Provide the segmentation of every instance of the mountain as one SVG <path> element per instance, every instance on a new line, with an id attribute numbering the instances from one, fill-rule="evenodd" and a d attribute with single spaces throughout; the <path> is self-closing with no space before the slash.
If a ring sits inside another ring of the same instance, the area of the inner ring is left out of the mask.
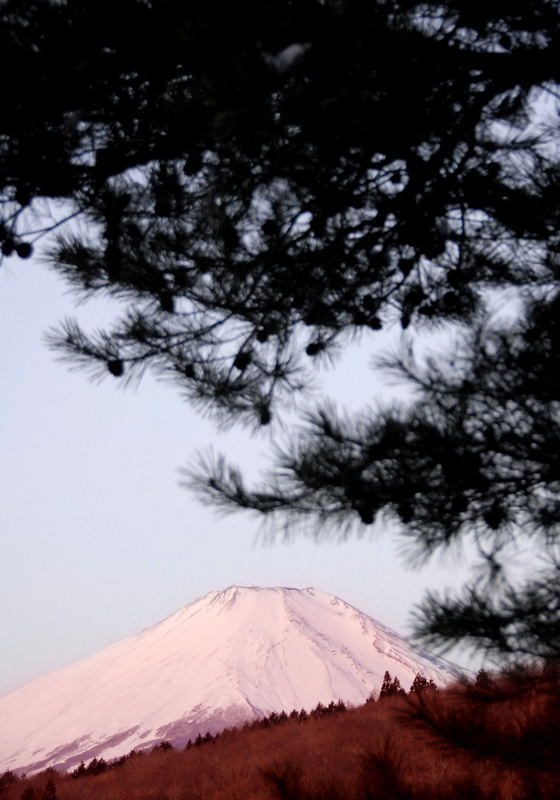
<path id="1" fill-rule="evenodd" d="M 350 704 L 362 704 L 371 693 L 379 690 L 386 669 L 408 689 L 418 671 L 439 684 L 449 682 L 459 671 L 454 665 L 425 652 L 400 635 L 337 598 L 316 589 L 233 587 L 205 595 L 156 625 L 111 646 L 101 652 L 41 678 L 0 699 L 0 772 L 10 769 L 32 773 L 50 766 L 65 770 L 94 757 L 112 759 L 135 749 L 147 748 L 165 739 L 181 746 L 199 733 L 212 733 L 276 711 L 314 707 L 341 699 Z"/>

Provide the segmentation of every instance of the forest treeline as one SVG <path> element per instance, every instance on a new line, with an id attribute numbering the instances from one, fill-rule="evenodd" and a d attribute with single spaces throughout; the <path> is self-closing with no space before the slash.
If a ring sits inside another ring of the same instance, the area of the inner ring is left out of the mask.
<path id="1" fill-rule="evenodd" d="M 424 685 L 412 691 L 389 692 L 369 699 L 362 707 L 348 708 L 343 703 L 317 706 L 312 712 L 277 713 L 239 728 L 228 729 L 217 735 L 200 736 L 181 750 L 164 741 L 150 751 L 133 752 L 111 763 L 97 758 L 68 774 L 51 770 L 26 778 L 7 772 L 0 776 L 0 800 L 227 800 L 261 800 L 266 797 L 285 800 L 466 800 L 473 798 L 507 800 L 556 800 L 560 795 L 560 766 L 557 756 L 560 746 L 560 669 L 548 666 L 536 670 L 514 669 L 495 677 L 481 671 L 474 681 L 461 681 L 440 690 Z"/>

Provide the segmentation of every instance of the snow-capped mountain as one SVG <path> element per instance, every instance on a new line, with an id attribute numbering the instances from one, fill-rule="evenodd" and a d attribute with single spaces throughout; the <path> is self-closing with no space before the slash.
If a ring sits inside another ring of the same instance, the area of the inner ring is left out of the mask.
<path id="1" fill-rule="evenodd" d="M 92 656 L 50 674 L 0 698 L 0 771 L 11 769 L 30 773 L 52 766 L 65 770 L 94 757 L 109 759 L 167 740 L 181 746 L 199 733 L 215 732 L 270 712 L 314 707 L 341 699 L 350 704 L 362 704 L 371 693 L 379 690 L 386 669 L 408 689 L 418 671 L 441 685 L 457 675 L 457 667 L 422 650 L 402 636 L 335 597 L 314 589 L 232 587 L 205 595 L 159 623 Z"/>

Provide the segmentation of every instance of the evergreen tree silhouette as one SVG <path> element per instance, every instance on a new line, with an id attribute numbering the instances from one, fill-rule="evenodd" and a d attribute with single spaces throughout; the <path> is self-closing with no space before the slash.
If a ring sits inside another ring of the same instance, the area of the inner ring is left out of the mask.
<path id="1" fill-rule="evenodd" d="M 46 785 L 43 793 L 42 800 L 57 800 L 56 788 L 53 780 L 50 777 Z"/>
<path id="2" fill-rule="evenodd" d="M 91 335 L 69 319 L 49 339 L 60 355 L 98 375 L 134 383 L 147 368 L 172 379 L 195 406 L 212 413 L 219 422 L 270 428 L 307 391 L 315 375 L 353 336 L 396 327 L 407 332 L 402 348 L 379 362 L 416 390 L 411 403 L 342 414 L 326 398 L 311 401 L 301 428 L 274 454 L 269 477 L 251 489 L 235 466 L 208 455 L 187 472 L 187 481 L 208 502 L 224 509 L 252 511 L 279 528 L 342 538 L 388 518 L 408 537 L 413 558 L 419 561 L 468 540 L 480 557 L 480 569 L 467 585 L 442 596 L 429 592 L 418 613 L 417 633 L 429 645 L 467 644 L 506 656 L 560 657 L 559 511 L 560 217 L 559 81 L 560 11 L 550 0 L 476 5 L 459 0 L 434 3 L 294 0 L 279 5 L 248 1 L 225 7 L 214 0 L 195 0 L 187 6 L 166 0 L 122 0 L 118 17 L 105 0 L 66 4 L 45 0 L 5 0 L 0 9 L 0 60 L 6 80 L 0 125 L 0 246 L 3 257 L 29 258 L 37 248 L 82 298 L 104 293 L 122 302 L 123 312 L 107 330 Z M 508 576 L 512 547 L 526 536 L 544 563 L 522 583 Z M 414 341 L 435 330 L 446 330 L 454 346 L 433 357 L 416 356 Z M 490 305 L 512 297 L 511 314 L 492 315 Z"/>

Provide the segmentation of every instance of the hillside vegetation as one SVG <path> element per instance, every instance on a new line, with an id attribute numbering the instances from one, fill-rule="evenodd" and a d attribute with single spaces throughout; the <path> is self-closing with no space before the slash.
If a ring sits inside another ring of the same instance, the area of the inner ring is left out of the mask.
<path id="1" fill-rule="evenodd" d="M 0 777 L 0 800 L 254 800 L 274 797 L 283 800 L 405 800 L 488 798 L 495 800 L 556 800 L 560 795 L 560 672 L 549 667 L 538 672 L 516 671 L 494 678 L 480 672 L 476 682 L 459 684 L 437 691 L 429 686 L 408 694 L 391 692 L 358 708 L 348 709 L 342 704 L 325 708 L 321 705 L 311 714 L 275 715 L 243 728 L 228 730 L 215 737 L 201 737 L 180 751 L 165 743 L 146 753 L 132 753 L 110 765 L 98 760 L 66 775 L 52 770 L 27 778 L 5 773 Z"/>

